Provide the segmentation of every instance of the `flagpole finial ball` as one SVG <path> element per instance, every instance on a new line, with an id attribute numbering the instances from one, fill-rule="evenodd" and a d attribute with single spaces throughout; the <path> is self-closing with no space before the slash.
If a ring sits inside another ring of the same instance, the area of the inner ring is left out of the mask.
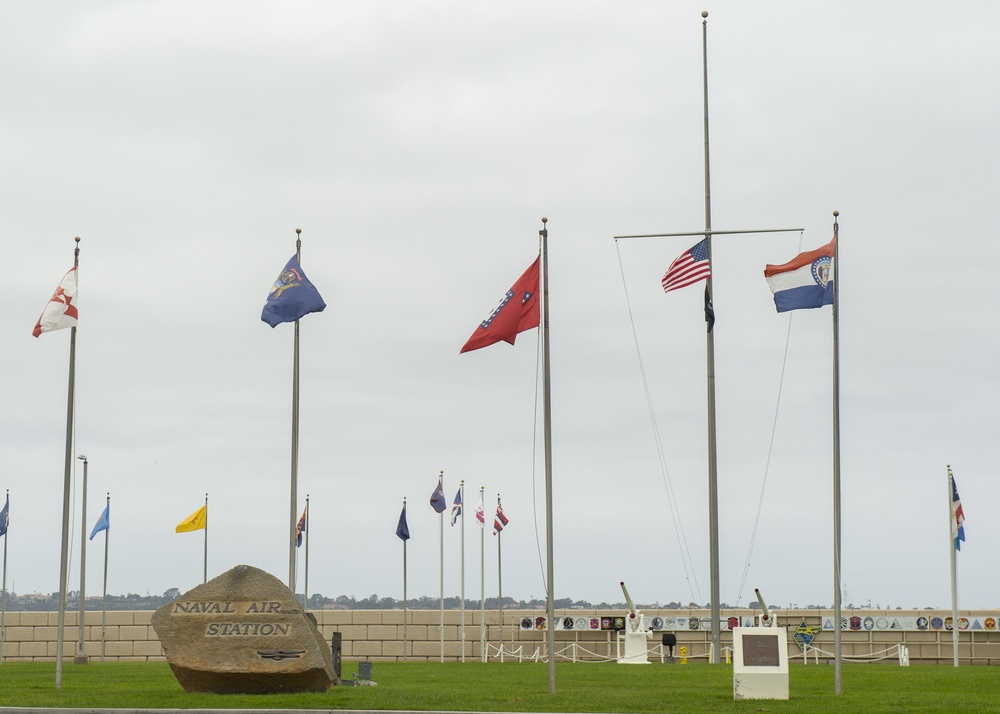
<path id="1" fill-rule="evenodd" d="M 543 216 L 541 219 L 541 220 L 543 223 L 547 223 L 548 220 L 547 217 Z"/>
<path id="2" fill-rule="evenodd" d="M 79 243 L 81 240 L 82 239 L 78 236 L 74 239 L 76 243 Z"/>
<path id="3" fill-rule="evenodd" d="M 839 211 L 838 210 L 834 210 L 833 212 L 833 216 L 836 217 L 840 216 L 839 215 Z"/>
<path id="4" fill-rule="evenodd" d="M 296 228 L 295 231 L 297 235 L 300 235 L 302 231 L 301 228 Z"/>
<path id="5" fill-rule="evenodd" d="M 707 18 L 709 13 L 707 12 L 709 11 L 702 11 L 701 15 L 703 18 Z"/>

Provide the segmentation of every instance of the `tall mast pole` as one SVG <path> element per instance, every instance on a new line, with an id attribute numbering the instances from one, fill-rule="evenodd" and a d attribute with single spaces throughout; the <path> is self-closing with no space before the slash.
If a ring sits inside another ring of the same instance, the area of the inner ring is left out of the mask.
<path id="1" fill-rule="evenodd" d="M 80 574 L 79 607 L 78 637 L 77 650 L 74 660 L 74 664 L 87 664 L 87 657 L 85 651 L 85 583 L 86 570 L 87 514 L 88 471 L 89 461 L 85 455 L 79 455 L 78 459 L 83 461 L 83 475 L 81 515 L 81 541 Z"/>
<path id="2" fill-rule="evenodd" d="M 711 663 L 720 663 L 721 648 L 718 504 L 715 377 L 714 342 L 714 333 L 712 324 L 708 322 L 706 350 L 707 358 L 708 463 L 708 490 L 710 554 L 710 593 L 711 637 L 712 646 Z M 707 11 L 703 11 L 703 86 L 704 108 L 704 165 L 705 187 L 705 235 L 710 272 L 712 263 L 712 230 L 710 176 L 709 127 L 707 47 Z M 705 295 L 706 307 L 714 305 L 712 272 L 706 280 Z"/>
<path id="3" fill-rule="evenodd" d="M 486 662 L 488 658 L 485 615 L 485 570 L 484 547 L 485 521 L 485 510 L 483 510 L 483 521 L 480 525 L 480 556 L 481 566 L 480 570 L 481 574 L 480 580 L 481 598 L 480 621 L 480 650 L 482 662 Z M 480 493 L 480 497 L 477 508 L 481 507 L 485 509 L 484 495 L 485 487 L 481 486 Z"/>
<path id="4" fill-rule="evenodd" d="M 105 530 L 104 568 L 103 585 L 102 612 L 101 641 L 101 663 L 104 663 L 106 639 L 107 591 L 108 565 L 108 558 L 110 531 L 110 524 Z M 110 502 L 110 493 L 106 493 L 106 510 L 109 514 Z"/>
<path id="5" fill-rule="evenodd" d="M 207 562 L 208 546 L 207 546 L 209 522 L 208 517 L 208 494 L 206 491 L 205 498 L 205 525 L 203 537 L 203 584 L 207 582 Z"/>
<path id="6" fill-rule="evenodd" d="M 71 328 L 68 387 L 64 467 L 63 509 L 61 543 L 59 608 L 57 620 L 57 640 L 55 686 L 60 690 L 62 686 L 62 668 L 68 569 L 69 530 L 70 510 L 70 488 L 73 459 L 75 393 L 75 364 L 77 328 L 74 324 Z M 74 253 L 74 268 L 78 268 L 80 249 L 80 237 L 75 237 L 76 245 Z M 80 280 L 78 274 L 75 279 Z"/>
<path id="7" fill-rule="evenodd" d="M 2 523 L 5 528 L 4 537 L 3 565 L 2 582 L 2 590 L 0 590 L 0 598 L 2 598 L 2 603 L 0 603 L 0 664 L 3 664 L 3 651 L 5 640 L 5 619 L 7 603 L 6 577 L 7 573 L 7 551 L 8 537 L 6 534 L 6 529 L 7 523 Z M 7 489 L 5 505 L 9 510 L 9 489 Z"/>
<path id="8" fill-rule="evenodd" d="M 832 310 L 833 340 L 833 501 L 834 579 L 834 633 L 835 637 L 834 678 L 835 695 L 842 694 L 842 614 L 841 591 L 841 487 L 840 442 L 839 377 L 839 306 L 840 278 L 838 221 L 839 211 L 834 210 L 833 214 L 834 250 L 833 270 L 834 290 L 834 301 Z"/>
<path id="9" fill-rule="evenodd" d="M 956 518 L 954 510 L 955 506 L 954 497 L 955 489 L 952 471 L 950 465 L 947 465 L 948 477 L 949 532 L 950 574 L 951 589 L 952 621 L 953 667 L 959 667 L 958 649 L 959 643 L 958 610 L 957 571 L 957 551 L 956 544 L 958 538 L 952 534 L 957 532 L 953 524 Z"/>
<path id="10" fill-rule="evenodd" d="M 439 568 L 440 590 L 439 605 L 440 609 L 439 630 L 440 654 L 440 662 L 444 663 L 444 547 L 443 542 L 444 506 L 439 514 Z M 444 499 L 443 480 L 443 470 L 441 470 L 439 477 L 439 489 Z"/>
<path id="11" fill-rule="evenodd" d="M 504 656 L 503 625 L 502 581 L 502 556 L 501 545 L 502 529 L 495 532 L 498 548 L 498 610 L 499 630 L 500 652 L 500 661 L 503 662 Z M 500 495 L 498 492 L 498 511 L 500 506 Z"/>
<path id="12" fill-rule="evenodd" d="M 461 608 L 461 624 L 460 628 L 461 650 L 460 661 L 465 662 L 465 626 L 466 622 L 465 603 L 465 530 L 464 525 L 466 506 L 464 491 L 464 478 L 460 483 L 460 494 L 461 510 L 460 514 L 461 542 L 461 551 L 460 555 L 461 563 L 460 586 Z"/>
<path id="13" fill-rule="evenodd" d="M 555 693 L 555 647 L 553 530 L 553 494 L 552 471 L 551 424 L 550 353 L 550 342 L 547 241 L 547 217 L 542 217 L 543 228 L 539 232 L 540 237 L 542 310 L 541 319 L 541 333 L 543 352 L 543 430 L 546 512 L 546 550 L 547 592 L 546 613 L 548 626 L 546 632 L 546 641 L 548 656 L 548 681 L 550 694 Z"/>
<path id="14" fill-rule="evenodd" d="M 310 498 L 308 492 L 305 502 L 305 520 L 304 524 L 305 532 L 304 572 L 303 601 L 303 606 L 304 610 L 308 610 L 308 585 L 309 563 L 309 536 L 311 529 L 311 517 L 309 511 Z"/>
<path id="15" fill-rule="evenodd" d="M 295 319 L 294 326 L 293 369 L 292 402 L 292 432 L 291 455 L 290 491 L 289 550 L 289 576 L 288 581 L 289 587 L 294 597 L 295 591 L 295 564 L 297 513 L 297 481 L 298 459 L 299 415 L 299 358 L 300 330 L 299 319 Z M 301 266 L 301 229 L 296 228 L 296 258 Z"/>
<path id="16" fill-rule="evenodd" d="M 407 588 L 407 539 L 403 539 L 403 595 L 404 609 L 403 632 L 403 660 L 406 661 L 407 657 L 407 633 L 408 611 Z M 403 503 L 403 517 L 405 523 L 406 504 L 406 500 L 404 496 Z"/>

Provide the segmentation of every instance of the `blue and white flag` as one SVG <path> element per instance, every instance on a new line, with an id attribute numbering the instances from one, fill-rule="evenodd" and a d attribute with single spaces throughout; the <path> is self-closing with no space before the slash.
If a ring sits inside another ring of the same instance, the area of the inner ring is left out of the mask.
<path id="1" fill-rule="evenodd" d="M 462 513 L 462 489 L 461 486 L 456 494 L 451 512 L 451 525 L 454 526 Z"/>
<path id="2" fill-rule="evenodd" d="M 438 514 L 443 513 L 446 509 L 446 498 L 443 491 L 443 476 L 439 476 L 439 481 L 430 499 L 430 504 Z"/>
<path id="3" fill-rule="evenodd" d="M 9 494 L 4 507 L 0 513 L 0 536 L 5 535 L 7 531 L 9 522 Z"/>
<path id="4" fill-rule="evenodd" d="M 404 542 L 410 539 L 410 535 L 407 524 L 406 515 L 406 509 L 404 505 L 401 511 L 396 531 L 396 535 Z"/>
<path id="5" fill-rule="evenodd" d="M 104 530 L 109 530 L 109 505 L 106 505 L 105 509 L 95 525 L 89 536 L 89 540 L 93 540 L 96 534 Z"/>
<path id="6" fill-rule="evenodd" d="M 326 304 L 313 284 L 308 280 L 299 264 L 298 255 L 293 255 L 284 268 L 271 288 L 260 318 L 272 327 L 285 322 L 294 322 L 309 313 L 320 312 L 325 309 Z"/>
<path id="7" fill-rule="evenodd" d="M 965 542 L 964 522 L 965 518 L 963 509 L 955 481 L 953 476 L 951 477 L 952 493 L 952 533 L 954 540 L 955 549 L 961 551 L 961 542 Z"/>

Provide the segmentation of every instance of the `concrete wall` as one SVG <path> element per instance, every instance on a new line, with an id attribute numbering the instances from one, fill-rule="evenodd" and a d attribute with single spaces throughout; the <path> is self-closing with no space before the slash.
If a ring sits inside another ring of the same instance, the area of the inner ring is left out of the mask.
<path id="1" fill-rule="evenodd" d="M 404 658 L 404 613 L 400 610 L 326 610 L 313 612 L 326 639 L 334 632 L 341 632 L 344 660 L 396 661 Z M 842 648 L 844 657 L 865 657 L 899 644 L 906 644 L 911 663 L 952 664 L 952 633 L 948 631 L 843 631 Z M 152 611 L 107 611 L 104 626 L 104 661 L 163 661 L 163 650 L 151 625 Z M 55 660 L 57 648 L 57 612 L 7 612 L 4 619 L 3 654 L 4 661 Z M 437 661 L 441 656 L 440 612 L 436 610 L 409 610 L 405 631 L 407 661 Z M 555 632 L 557 652 L 567 659 L 615 658 L 617 654 L 617 633 L 606 631 L 560 631 Z M 537 611 L 504 611 L 502 634 L 507 659 L 518 659 L 509 653 L 520 648 L 523 657 L 545 656 L 545 631 L 520 629 L 521 617 L 543 615 Z M 1000 665 L 1000 630 L 959 633 L 959 659 L 962 664 Z M 819 628 L 823 617 L 830 618 L 832 611 L 798 610 L 777 612 L 780 624 L 788 628 L 790 661 L 802 662 L 801 651 L 790 636 L 801 622 Z M 449 662 L 462 659 L 461 611 L 445 611 L 444 656 Z M 674 634 L 692 662 L 706 661 L 711 637 L 708 631 L 675 630 Z M 84 623 L 84 652 L 93 662 L 100 659 L 102 648 L 102 612 L 87 611 Z M 480 611 L 466 610 L 464 658 L 480 659 Z M 66 612 L 63 655 L 71 660 L 77 651 L 79 633 L 78 612 Z M 495 658 L 501 635 L 498 612 L 486 611 L 485 622 L 491 660 Z M 899 617 L 922 615 L 948 617 L 949 611 L 844 611 L 844 615 Z M 646 617 L 708 617 L 708 610 L 645 610 Z M 557 616 L 587 617 L 620 616 L 622 611 L 558 610 Z M 827 653 L 834 652 L 834 632 L 820 630 L 812 644 Z M 650 638 L 651 659 L 658 659 L 660 632 Z M 732 632 L 722 631 L 722 648 L 732 647 Z M 752 615 L 750 610 L 724 611 L 724 617 Z M 983 616 L 979 611 L 961 611 L 963 617 Z M 896 656 L 887 652 L 885 662 L 896 664 Z M 828 658 L 821 653 L 820 663 Z"/>

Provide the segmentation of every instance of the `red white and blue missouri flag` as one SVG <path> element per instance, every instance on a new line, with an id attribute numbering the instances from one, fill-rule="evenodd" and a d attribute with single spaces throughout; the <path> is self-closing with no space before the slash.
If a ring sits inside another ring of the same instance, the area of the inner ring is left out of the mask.
<path id="1" fill-rule="evenodd" d="M 834 285 L 835 281 L 834 264 L 835 238 L 826 245 L 818 249 L 801 253 L 792 260 L 782 265 L 766 265 L 764 275 L 773 294 L 777 312 L 801 309 L 817 308 L 834 303 Z"/>
<path id="2" fill-rule="evenodd" d="M 540 315 L 538 295 L 540 256 L 529 267 L 507 292 L 498 305 L 483 322 L 479 325 L 460 351 L 462 353 L 478 349 L 503 341 L 513 345 L 517 334 L 540 325 Z"/>

